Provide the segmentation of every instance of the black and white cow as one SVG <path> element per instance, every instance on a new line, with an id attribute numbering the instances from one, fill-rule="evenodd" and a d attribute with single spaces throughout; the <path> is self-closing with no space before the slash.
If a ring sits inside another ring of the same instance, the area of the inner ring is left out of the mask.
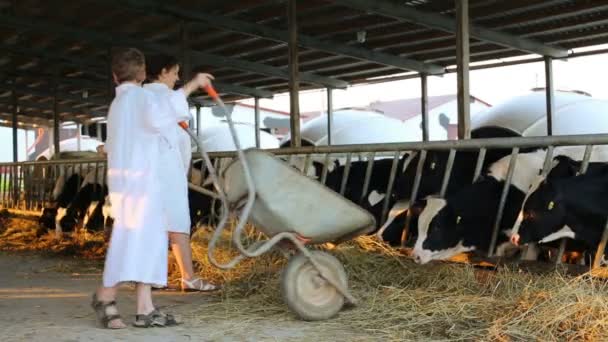
<path id="1" fill-rule="evenodd" d="M 417 262 L 426 263 L 435 259 L 445 259 L 460 253 L 474 250 L 487 252 L 489 246 L 494 222 L 511 157 L 507 156 L 490 166 L 489 172 L 472 185 L 443 199 L 435 198 L 427 200 L 427 206 L 420 216 L 418 224 L 419 234 L 414 250 L 414 256 Z M 506 201 L 503 216 L 500 227 L 499 243 L 505 242 L 497 251 L 497 255 L 503 254 L 505 248 L 511 247 L 508 238 L 521 209 L 526 195 L 542 169 L 545 160 L 546 150 L 542 149 L 534 152 L 519 154 Z M 554 154 L 571 156 L 579 160 L 583 157 L 585 148 L 581 146 L 573 147 L 559 147 L 554 150 Z M 598 148 L 591 154 L 591 160 L 608 160 L 608 150 Z"/>
<path id="2" fill-rule="evenodd" d="M 76 196 L 65 210 L 65 215 L 62 216 L 58 215 L 59 225 L 62 232 L 70 232 L 75 230 L 80 223 L 87 231 L 99 231 L 105 228 L 105 219 L 103 209 L 108 192 L 108 187 L 105 185 L 88 183 L 83 185 Z"/>
<path id="3" fill-rule="evenodd" d="M 379 231 L 378 238 L 395 246 L 394 236 L 401 236 L 404 229 L 405 217 L 408 212 L 403 211 L 409 203 L 421 154 L 417 153 L 401 175 L 400 173 L 395 183 L 395 189 L 392 195 L 391 203 L 401 203 L 402 210 L 395 210 L 394 219 L 388 221 Z M 422 173 L 416 199 L 424 199 L 429 196 L 439 196 L 449 157 L 449 151 L 438 150 L 436 151 L 428 151 L 422 169 Z M 450 195 L 472 184 L 479 155 L 478 151 L 465 151 L 456 152 L 449 181 L 445 194 Z M 519 135 L 515 133 L 500 127 L 481 127 L 471 133 L 472 137 L 477 139 L 488 138 L 513 137 Z M 487 151 L 482 164 L 482 171 L 486 171 L 489 166 L 511 153 L 511 149 L 492 149 Z M 417 232 L 412 231 L 413 227 L 410 227 L 407 242 L 410 246 L 414 242 L 413 238 L 417 237 Z M 411 212 L 416 219 L 424 206 L 417 204 L 417 208 Z M 521 149 L 521 153 L 532 152 L 534 148 Z M 390 241 L 384 240 L 383 235 L 392 240 Z M 410 224 L 416 224 L 415 220 L 410 220 Z"/>
<path id="4" fill-rule="evenodd" d="M 68 177 L 64 175 L 59 176 L 55 183 L 51 199 L 52 206 L 44 208 L 39 219 L 40 228 L 37 233 L 39 237 L 46 232 L 52 230 L 56 231 L 58 222 L 57 217 L 59 216 L 60 218 L 64 216 L 67 208 L 79 192 L 84 177 L 78 173 L 74 173 Z"/>
<path id="5" fill-rule="evenodd" d="M 584 243 L 583 251 L 593 253 L 597 247 L 602 235 L 608 215 L 608 163 L 598 162 L 593 162 L 589 164 L 587 171 L 584 175 L 577 175 L 582 162 L 561 156 L 554 159 L 554 164 L 547 177 L 535 183 L 514 226 L 511 237 L 513 243 L 519 245 L 526 245 L 530 243 L 548 243 L 563 238 L 567 238 Z"/>
<path id="6" fill-rule="evenodd" d="M 371 213 L 379 224 L 380 223 L 390 175 L 394 162 L 394 158 L 374 160 L 369 182 L 368 189 L 364 195 L 363 191 L 367 169 L 369 165 L 367 161 L 353 161 L 351 164 L 344 193 L 344 197 L 354 203 L 359 205 Z M 339 165 L 328 172 L 325 185 L 334 191 L 340 193 L 341 187 L 346 169 L 346 165 Z M 403 169 L 403 165 L 407 157 L 407 154 L 397 160 L 396 173 Z M 317 174 L 323 169 L 317 166 Z M 389 205 L 393 205 L 394 201 L 389 201 Z"/>
<path id="7" fill-rule="evenodd" d="M 55 183 L 52 196 L 52 207 L 44 208 L 39 221 L 41 228 L 38 235 L 42 235 L 46 230 L 55 230 L 56 237 L 60 238 L 64 231 L 73 231 L 77 224 L 82 223 L 87 230 L 95 231 L 103 229 L 107 220 L 103 208 L 107 194 L 107 187 L 102 186 L 105 169 L 104 167 L 98 167 L 88 171 L 85 175 L 82 175 L 79 168 L 74 168 L 73 173 L 67 177 L 64 175 L 59 176 Z M 102 220 L 105 224 L 99 224 Z"/>

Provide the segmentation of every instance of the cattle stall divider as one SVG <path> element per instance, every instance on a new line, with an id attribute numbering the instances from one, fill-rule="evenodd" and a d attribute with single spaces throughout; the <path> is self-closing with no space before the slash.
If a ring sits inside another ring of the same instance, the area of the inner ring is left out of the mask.
<path id="1" fill-rule="evenodd" d="M 381 221 L 377 223 L 379 227 L 386 221 L 391 198 L 398 175 L 399 160 L 405 153 L 409 153 L 400 170 L 405 170 L 419 153 L 414 181 L 409 200 L 411 206 L 417 198 L 427 153 L 434 151 L 445 151 L 450 152 L 441 182 L 439 196 L 444 197 L 449 184 L 457 152 L 466 151 L 475 151 L 479 152 L 471 182 L 475 181 L 480 177 L 488 149 L 511 149 L 510 157 L 518 156 L 520 150 L 526 148 L 547 148 L 542 172 L 545 176 L 550 169 L 555 146 L 585 146 L 585 152 L 579 173 L 584 173 L 588 166 L 593 146 L 600 145 L 608 145 L 608 134 L 562 136 L 494 138 L 422 142 L 355 145 L 312 146 L 267 150 L 300 170 L 304 174 L 317 177 L 321 182 L 325 183 L 335 160 L 339 160 L 344 172 L 336 192 L 344 194 L 347 187 L 353 159 L 367 162 L 361 195 L 352 201 L 359 204 L 363 202 L 370 185 L 374 165 L 381 158 L 393 158 L 386 186 L 386 193 L 383 199 Z M 105 158 L 81 159 L 9 163 L 0 163 L 0 208 L 19 210 L 38 210 L 51 205 L 53 188 L 58 177 L 62 176 L 66 178 L 77 172 L 82 174 L 93 170 L 97 173 L 100 167 L 107 169 Z M 488 257 L 493 257 L 506 200 L 516 164 L 516 158 L 510 158 L 505 184 L 501 192 L 499 205 L 496 211 Z M 234 151 L 209 153 L 216 168 L 220 173 L 236 155 Z M 201 192 L 201 189 L 211 190 L 205 182 L 205 177 L 201 176 L 191 189 Z M 608 240 L 608 224 L 603 232 L 599 247 L 605 246 Z M 323 164 L 319 174 L 311 174 L 314 162 Z M 593 267 L 599 266 L 601 248 L 597 250 Z M 565 246 L 562 242 L 556 261 L 560 262 Z M 192 158 L 193 164 L 200 159 L 200 154 L 194 153 Z M 202 162 L 199 172 L 203 176 L 207 167 Z M 408 210 L 405 227 L 408 228 L 411 217 Z M 403 229 L 403 240 L 407 235 L 407 229 Z M 192 166 L 188 175 L 193 176 Z M 103 185 L 106 179 L 104 171 L 103 181 Z"/>

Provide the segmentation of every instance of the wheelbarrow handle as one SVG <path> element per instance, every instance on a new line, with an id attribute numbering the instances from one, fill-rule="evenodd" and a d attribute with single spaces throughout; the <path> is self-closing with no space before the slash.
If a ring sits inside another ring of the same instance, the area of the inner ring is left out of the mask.
<path id="1" fill-rule="evenodd" d="M 212 97 L 215 101 L 219 100 L 219 96 L 217 92 L 211 84 L 209 84 L 203 88 L 205 89 L 205 90 L 211 98 Z"/>

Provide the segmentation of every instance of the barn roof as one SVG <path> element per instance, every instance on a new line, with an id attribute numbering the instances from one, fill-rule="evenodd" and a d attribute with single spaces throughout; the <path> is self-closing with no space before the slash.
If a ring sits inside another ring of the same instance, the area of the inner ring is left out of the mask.
<path id="1" fill-rule="evenodd" d="M 9 120 L 16 101 L 19 109 L 18 120 L 24 123 L 48 124 L 56 105 L 62 121 L 81 120 L 105 115 L 113 92 L 109 76 L 109 51 L 112 46 L 137 46 L 145 52 L 171 52 L 190 62 L 192 68 L 211 72 L 216 76 L 218 89 L 227 101 L 251 97 L 270 97 L 275 93 L 288 92 L 287 21 L 287 0 L 176 0 L 172 1 L 152 0 L 0 0 L 0 75 L 0 120 Z M 350 84 L 365 82 L 381 77 L 443 73 L 456 63 L 454 0 L 308 0 L 297 2 L 299 33 L 300 89 L 343 88 Z M 560 58 L 568 57 L 571 49 L 608 43 L 608 0 L 469 0 L 470 16 L 472 22 L 470 52 L 471 63 L 533 54 Z M 201 94 L 196 100 L 204 104 L 207 99 Z M 52 102 L 56 93 L 57 103 Z"/>

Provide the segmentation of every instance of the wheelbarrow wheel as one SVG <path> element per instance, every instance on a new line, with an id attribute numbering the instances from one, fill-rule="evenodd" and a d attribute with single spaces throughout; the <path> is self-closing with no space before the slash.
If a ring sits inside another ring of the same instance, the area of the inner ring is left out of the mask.
<path id="1" fill-rule="evenodd" d="M 325 280 L 304 254 L 300 253 L 290 259 L 282 275 L 282 288 L 283 296 L 289 308 L 304 320 L 309 321 L 314 321 L 328 319 L 336 315 L 341 309 L 345 302 L 344 296 L 330 283 Z M 323 273 L 339 284 L 345 289 L 347 288 L 347 275 L 340 261 L 333 256 L 327 253 L 319 251 L 310 251 L 313 257 L 322 269 Z"/>

